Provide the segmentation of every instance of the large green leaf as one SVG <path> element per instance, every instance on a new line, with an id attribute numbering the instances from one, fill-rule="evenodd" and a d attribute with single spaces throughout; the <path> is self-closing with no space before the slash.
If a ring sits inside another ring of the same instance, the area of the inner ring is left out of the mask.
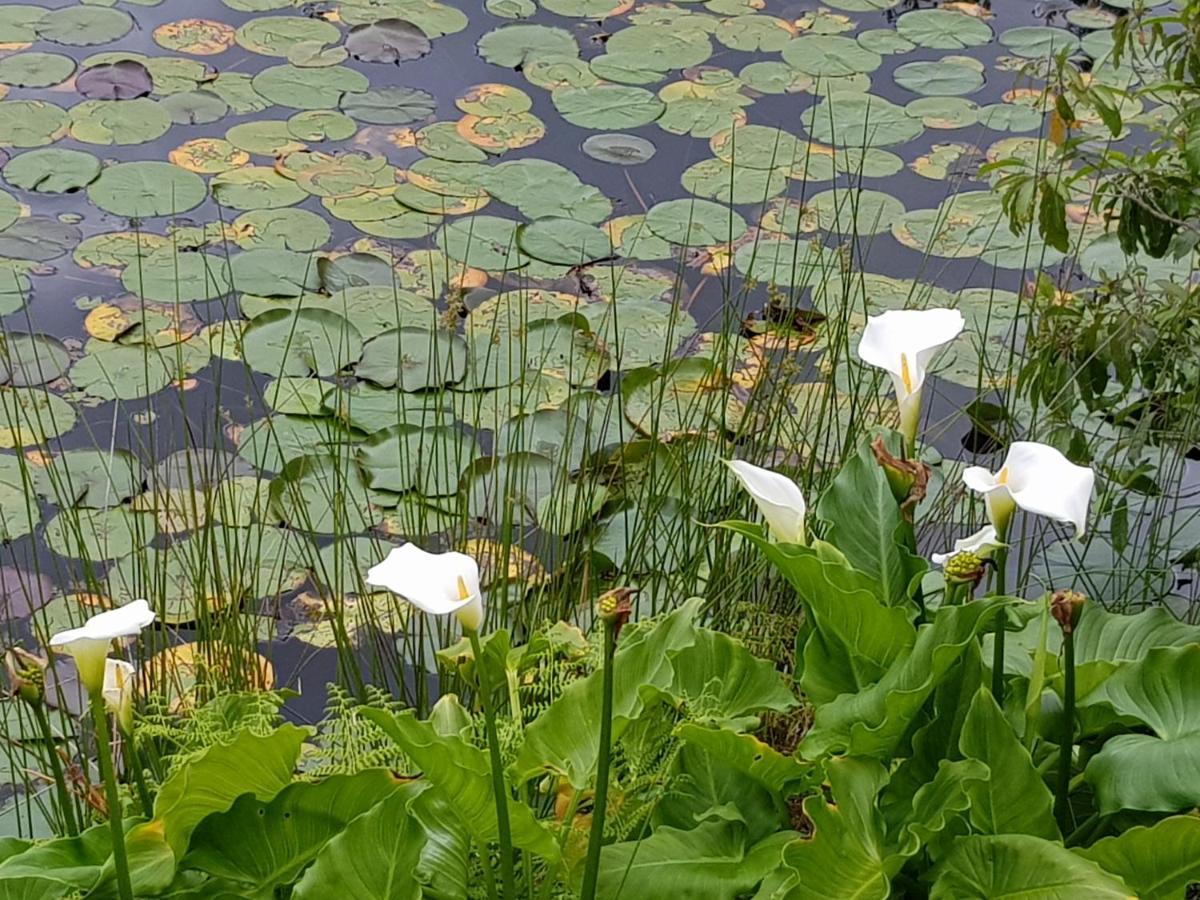
<path id="1" fill-rule="evenodd" d="M 310 733 L 307 729 L 287 723 L 264 737 L 243 730 L 230 743 L 216 744 L 198 752 L 175 770 L 162 785 L 155 799 L 153 826 L 159 828 L 178 858 L 182 857 L 194 830 L 208 814 L 227 810 L 242 794 L 251 794 L 261 800 L 269 800 L 290 782 L 303 743 Z"/>
<path id="2" fill-rule="evenodd" d="M 987 688 L 980 688 L 975 695 L 962 728 L 958 746 L 964 756 L 982 761 L 991 770 L 991 778 L 972 786 L 970 818 L 975 829 L 986 834 L 1029 834 L 1051 840 L 1059 840 L 1060 834 L 1052 812 L 1053 797 L 1036 769 L 1028 752 L 1020 741 Z"/>
<path id="3" fill-rule="evenodd" d="M 295 900 L 321 900 L 336 897 L 346 900 L 419 900 L 424 895 L 417 877 L 418 864 L 425 839 L 421 825 L 408 809 L 408 798 L 404 793 L 394 792 L 365 813 L 351 821 L 348 826 L 325 845 L 294 890 Z"/>
<path id="4" fill-rule="evenodd" d="M 1196 778 L 1200 754 L 1200 644 L 1174 648 L 1151 649 L 1141 662 L 1122 667 L 1089 696 L 1089 703 L 1109 705 L 1117 715 L 1145 723 L 1155 734 L 1125 734 L 1107 741 L 1101 751 L 1089 761 L 1084 778 L 1093 785 L 1102 814 L 1127 809 L 1173 812 L 1200 805 L 1200 781 Z"/>
<path id="5" fill-rule="evenodd" d="M 1200 819 L 1194 815 L 1168 817 L 1149 827 L 1137 826 L 1119 835 L 1105 838 L 1090 847 L 1075 849 L 1075 853 L 1100 865 L 1108 872 L 1118 876 L 1143 900 L 1165 900 L 1182 896 L 1189 884 L 1200 880 Z"/>
<path id="6" fill-rule="evenodd" d="M 369 769 L 354 775 L 336 775 L 317 783 L 301 782 L 291 783 L 266 803 L 249 793 L 237 799 L 229 810 L 208 816 L 193 832 L 189 851 L 181 865 L 243 885 L 248 897 L 271 897 L 276 886 L 290 883 L 332 837 L 340 833 L 347 824 L 398 789 L 400 783 L 385 769 Z"/>
<path id="7" fill-rule="evenodd" d="M 777 867 L 782 849 L 795 835 L 791 832 L 779 832 L 753 845 L 748 844 L 746 827 L 738 822 L 703 822 L 691 831 L 663 826 L 643 840 L 618 843 L 604 847 L 601 856 L 597 897 L 607 900 L 660 900 L 665 897 L 700 898 L 707 900 L 733 900 L 752 890 L 766 875 Z"/>
<path id="8" fill-rule="evenodd" d="M 868 443 L 864 442 L 842 468 L 817 505 L 817 515 L 829 525 L 827 538 L 844 553 L 852 566 L 877 580 L 887 605 L 897 606 L 907 603 L 911 581 L 927 569 L 927 565 L 904 546 L 903 535 L 910 526 L 902 520 L 902 514 L 883 469 L 875 459 Z M 898 455 L 898 446 L 889 448 Z"/>
<path id="9" fill-rule="evenodd" d="M 795 757 L 782 754 L 753 735 L 734 731 L 727 728 L 714 728 L 692 723 L 680 725 L 676 733 L 683 742 L 701 747 L 712 757 L 744 773 L 774 793 L 784 796 L 798 792 L 813 779 L 814 767 L 803 763 Z"/>
<path id="10" fill-rule="evenodd" d="M 1107 873 L 1097 865 L 1076 855 L 1059 844 L 1028 835 L 1005 835 L 1001 836 L 972 836 L 961 839 L 936 869 L 936 878 L 930 893 L 930 900 L 1010 900 L 1104 900 L 1108 898 L 1127 900 L 1132 894 L 1119 879 Z"/>
<path id="11" fill-rule="evenodd" d="M 568 685 L 556 700 L 525 729 L 525 741 L 512 768 L 517 781 L 522 783 L 548 770 L 565 776 L 575 788 L 582 790 L 589 786 L 596 766 L 601 706 L 602 673 L 598 671 Z M 623 635 L 614 659 L 613 737 L 618 740 L 628 723 L 640 715 L 649 696 L 666 690 L 674 679 L 674 671 L 669 654 L 688 646 L 696 640 L 697 632 L 693 624 L 700 602 L 690 601 L 649 627 Z"/>
<path id="12" fill-rule="evenodd" d="M 882 823 L 875 806 L 876 797 L 887 780 L 886 770 L 875 761 L 845 757 L 827 761 L 826 768 L 834 802 L 830 805 L 819 795 L 807 798 L 803 807 L 813 826 L 812 837 L 790 843 L 784 850 L 784 864 L 774 879 L 772 897 L 785 897 L 789 900 L 826 900 L 833 897 L 861 900 L 883 900 L 890 895 L 890 876 L 885 865 L 887 853 Z"/>
<path id="13" fill-rule="evenodd" d="M 912 649 L 894 664 L 876 684 L 857 693 L 843 695 L 817 709 L 813 727 L 800 746 L 799 751 L 810 760 L 831 752 L 843 751 L 853 754 L 886 758 L 892 756 L 900 740 L 909 729 L 927 699 L 963 652 L 966 646 L 991 625 L 1001 610 L 1013 601 L 1005 598 L 995 598 L 938 610 L 932 623 L 921 626 Z"/>
<path id="14" fill-rule="evenodd" d="M 785 711 L 795 706 L 797 701 L 772 663 L 755 657 L 741 642 L 727 635 L 707 629 L 698 629 L 693 643 L 677 651 L 668 651 L 675 673 L 667 692 L 673 700 L 686 705 L 688 718 L 714 721 L 718 723 L 749 719 L 751 725 L 756 724 L 754 714 L 764 710 Z"/>
<path id="15" fill-rule="evenodd" d="M 910 812 L 898 833 L 888 835 L 893 851 L 889 859 L 889 872 L 899 871 L 904 860 L 914 855 L 933 838 L 943 832 L 971 806 L 976 789 L 994 777 L 985 764 L 973 759 L 942 761 L 934 778 L 912 795 Z"/>
<path id="16" fill-rule="evenodd" d="M 362 713 L 382 728 L 421 769 L 433 787 L 449 800 L 461 821 L 477 840 L 484 843 L 498 840 L 499 834 L 489 758 L 486 751 L 467 742 L 456 734 L 449 735 L 439 734 L 431 722 L 418 720 L 412 710 L 394 714 L 380 710 L 364 709 Z M 509 797 L 508 802 L 513 844 L 553 861 L 559 856 L 558 845 L 550 834 L 534 816 L 529 807 Z"/>
<path id="17" fill-rule="evenodd" d="M 726 522 L 721 524 L 748 538 L 790 582 L 805 605 L 811 631 L 805 643 L 803 672 L 800 683 L 807 697 L 815 704 L 827 703 L 842 694 L 856 692 L 878 681 L 892 664 L 912 646 L 916 635 L 905 608 L 886 606 L 877 599 L 876 586 L 869 577 L 819 549 L 771 542 L 754 526 L 739 522 Z"/>

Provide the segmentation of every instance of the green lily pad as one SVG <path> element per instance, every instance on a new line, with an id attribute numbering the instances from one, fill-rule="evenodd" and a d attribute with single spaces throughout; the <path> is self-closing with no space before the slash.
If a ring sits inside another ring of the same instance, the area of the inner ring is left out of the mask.
<path id="1" fill-rule="evenodd" d="M 80 242 L 81 230 L 73 224 L 42 216 L 30 216 L 19 219 L 0 232 L 0 258 L 36 261 L 48 261 L 64 255 Z M 14 278 L 16 274 L 0 269 L 0 296 L 13 292 L 5 289 L 13 285 L 9 278 Z"/>
<path id="2" fill-rule="evenodd" d="M 17 148 L 40 147 L 54 142 L 66 133 L 70 124 L 70 115 L 64 110 L 55 104 L 39 100 L 0 100 L 0 134 L 4 135 L 3 143 Z"/>
<path id="3" fill-rule="evenodd" d="M 578 57 L 579 49 L 574 37 L 565 29 L 540 25 L 508 25 L 491 31 L 481 37 L 477 44 L 478 53 L 488 63 L 509 68 L 519 68 L 541 57 Z"/>
<path id="4" fill-rule="evenodd" d="M 230 261 L 231 279 L 234 290 L 264 297 L 299 297 L 306 291 L 316 291 L 320 286 L 318 259 L 310 254 L 278 249 L 255 249 L 232 255 Z"/>
<path id="5" fill-rule="evenodd" d="M 287 463 L 270 485 L 271 507 L 284 523 L 299 530 L 321 534 L 342 534 L 365 531 L 379 521 L 380 513 L 369 501 L 366 481 L 351 459 L 321 454 L 302 456 Z"/>
<path id="6" fill-rule="evenodd" d="M 528 264 L 528 258 L 520 253 L 517 240 L 518 222 L 493 216 L 481 215 L 449 222 L 438 231 L 437 242 L 448 256 L 466 265 L 490 271 L 502 271 L 508 269 L 516 269 Z"/>
<path id="7" fill-rule="evenodd" d="M 944 57 L 935 62 L 916 62 L 903 64 L 894 71 L 893 76 L 897 85 L 924 96 L 958 96 L 973 93 L 984 85 L 983 66 L 969 57 Z"/>
<path id="8" fill-rule="evenodd" d="M 597 227 L 576 220 L 563 218 L 542 218 L 518 229 L 516 236 L 520 249 L 531 257 L 547 262 L 571 266 L 581 266 L 611 256 L 613 251 L 609 236 Z"/>
<path id="9" fill-rule="evenodd" d="M 129 145 L 147 143 L 164 135 L 172 125 L 170 114 L 166 108 L 152 99 L 143 97 L 129 100 L 85 100 L 71 108 L 70 134 L 80 142 L 101 145 Z"/>
<path id="10" fill-rule="evenodd" d="M 1021 26 L 1006 30 L 1000 36 L 1001 43 L 1011 52 L 1018 56 L 1033 59 L 1054 58 L 1065 52 L 1069 55 L 1080 50 L 1079 39 L 1068 30 L 1046 26 Z"/>
<path id="11" fill-rule="evenodd" d="M 906 114 L 903 108 L 871 93 L 839 92 L 828 96 L 805 113 L 804 124 L 815 140 L 846 147 L 883 147 L 904 143 L 917 137 L 923 130 L 922 123 Z"/>
<path id="12" fill-rule="evenodd" d="M 286 57 L 293 46 L 302 42 L 314 42 L 324 45 L 341 41 L 341 33 L 336 26 L 319 19 L 299 16 L 265 16 L 251 19 L 237 29 L 235 38 L 238 44 L 252 52 L 268 56 Z"/>
<path id="13" fill-rule="evenodd" d="M 282 375 L 302 376 L 313 374 L 324 377 L 332 376 L 356 362 L 362 356 L 363 342 L 357 330 L 350 322 L 333 312 L 302 307 L 298 310 L 272 310 L 254 318 L 244 331 L 242 339 L 243 356 L 253 369 L 278 377 Z"/>
<path id="14" fill-rule="evenodd" d="M 557 110 L 568 122 L 579 127 L 601 130 L 624 129 L 635 128 L 652 122 L 664 112 L 665 104 L 654 94 L 641 88 L 614 84 L 599 84 L 591 86 L 559 88 L 552 93 L 551 98 Z"/>
<path id="15" fill-rule="evenodd" d="M 77 421 L 74 407 L 64 399 L 41 388 L 0 387 L 0 447 L 11 448 L 34 445 L 60 436 L 71 430 Z"/>
<path id="16" fill-rule="evenodd" d="M 672 243 L 688 246 L 705 246 L 729 242 L 746 231 L 746 223 L 740 214 L 726 206 L 706 200 L 694 199 L 678 199 L 657 204 L 646 213 L 646 225 L 652 233 Z"/>
<path id="17" fill-rule="evenodd" d="M 79 5 L 49 10 L 36 24 L 37 34 L 41 39 L 68 46 L 92 46 L 112 42 L 126 35 L 134 26 L 134 19 L 125 11 L 97 6 Z"/>
<path id="18" fill-rule="evenodd" d="M 125 506 L 114 506 L 110 508 L 70 510 L 61 511 L 47 523 L 44 535 L 48 547 L 60 556 L 94 562 L 120 559 L 131 555 L 136 549 L 146 547 L 153 539 L 157 530 L 153 515 L 143 512 L 136 512 Z"/>
<path id="19" fill-rule="evenodd" d="M 361 360 L 355 368 L 355 375 L 382 387 L 398 387 L 404 391 L 414 391 L 447 385 L 461 380 L 466 370 L 468 355 L 467 343 L 460 337 L 440 329 L 405 327 L 381 333 L 365 344 Z"/>
<path id="20" fill-rule="evenodd" d="M 264 69 L 253 77 L 252 86 L 255 92 L 267 100 L 280 106 L 301 110 L 335 109 L 341 104 L 342 111 L 356 118 L 363 118 L 354 114 L 348 106 L 352 98 L 361 98 L 369 89 L 369 80 L 357 71 L 341 66 L 306 68 L 285 64 Z"/>
<path id="21" fill-rule="evenodd" d="M 442 426 L 423 428 L 403 424 L 374 433 L 358 448 L 357 461 L 367 475 L 367 483 L 373 490 L 400 493 L 414 490 L 425 496 L 450 496 L 457 493 L 461 476 L 479 455 L 479 449 L 474 440 L 456 427 Z"/>
<path id="22" fill-rule="evenodd" d="M 53 148 L 28 151 L 12 158 L 3 168 L 4 179 L 10 184 L 24 190 L 42 193 L 70 193 L 84 188 L 96 179 L 101 171 L 101 163 L 96 157 L 83 151 Z"/>
<path id="23" fill-rule="evenodd" d="M 69 57 L 59 54 L 28 51 L 0 59 L 0 83 L 19 88 L 45 88 L 60 84 L 68 79 L 75 72 L 76 62 Z"/>
<path id="24" fill-rule="evenodd" d="M 54 381 L 66 371 L 70 363 L 70 356 L 65 346 L 55 337 L 44 334 L 25 334 L 8 331 L 0 335 L 0 382 L 19 387 L 36 386 Z"/>
<path id="25" fill-rule="evenodd" d="M 847 76 L 875 71 L 883 62 L 879 54 L 864 47 L 851 37 L 836 35 L 807 35 L 792 40 L 782 49 L 782 59 L 790 66 L 809 75 L 822 78 Z"/>
<path id="26" fill-rule="evenodd" d="M 251 210 L 237 217 L 232 224 L 237 245 L 243 249 L 282 249 L 303 252 L 310 252 L 326 244 L 331 238 L 331 230 L 325 219 L 315 213 L 303 209 L 284 208 Z"/>
<path id="27" fill-rule="evenodd" d="M 218 174 L 212 180 L 213 197 L 219 205 L 239 210 L 255 210 L 280 209 L 301 202 L 309 196 L 296 182 L 279 175 L 274 168 L 267 166 L 247 166 Z"/>
<path id="28" fill-rule="evenodd" d="M 905 13 L 898 19 L 896 27 L 898 34 L 920 47 L 948 50 L 959 50 L 986 44 L 994 38 L 991 27 L 982 19 L 954 10 L 930 9 L 920 9 Z"/>
<path id="29" fill-rule="evenodd" d="M 229 293 L 231 286 L 227 260 L 213 254 L 190 252 L 178 252 L 168 246 L 150 253 L 137 266 L 128 266 L 122 274 L 122 282 L 126 289 L 145 299 L 161 302 L 188 302 L 212 299 Z"/>
<path id="30" fill-rule="evenodd" d="M 340 107 L 345 114 L 356 120 L 373 124 L 401 125 L 423 120 L 436 112 L 437 104 L 432 95 L 420 89 L 403 87 L 385 87 L 343 95 Z"/>
<path id="31" fill-rule="evenodd" d="M 98 207 L 115 215 L 138 219 L 183 213 L 199 205 L 207 195 L 207 188 L 203 179 L 198 175 L 169 163 L 153 161 L 139 161 L 113 164 L 103 169 L 88 189 L 89 200 Z"/>
<path id="32" fill-rule="evenodd" d="M 396 18 L 386 18 L 351 28 L 345 39 L 345 48 L 354 59 L 364 62 L 393 64 L 417 59 L 429 53 L 432 46 L 426 34 L 417 26 L 405 20 Z"/>

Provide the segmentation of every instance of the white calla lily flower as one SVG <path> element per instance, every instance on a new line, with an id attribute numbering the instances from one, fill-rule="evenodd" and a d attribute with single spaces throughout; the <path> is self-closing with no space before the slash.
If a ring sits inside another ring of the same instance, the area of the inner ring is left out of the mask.
<path id="1" fill-rule="evenodd" d="M 982 559 L 990 558 L 994 551 L 1006 545 L 999 538 L 995 527 L 989 524 L 971 535 L 955 540 L 952 551 L 945 553 L 935 553 L 931 555 L 932 562 L 936 565 L 941 566 L 956 555 L 965 552 L 972 553 Z"/>
<path id="2" fill-rule="evenodd" d="M 136 671 L 134 666 L 122 659 L 107 658 L 105 662 L 104 683 L 102 693 L 107 709 L 116 716 L 121 732 L 128 735 L 132 732 L 133 718 L 133 700 Z"/>
<path id="3" fill-rule="evenodd" d="M 910 445 L 914 442 L 920 421 L 922 389 L 930 362 L 941 348 L 955 339 L 963 330 L 966 321 L 957 309 L 934 308 L 923 310 L 889 310 L 877 316 L 869 316 L 857 352 L 863 362 L 887 371 L 892 378 L 900 415 L 900 430 Z"/>
<path id="4" fill-rule="evenodd" d="M 59 632 L 50 638 L 49 645 L 54 650 L 70 654 L 75 660 L 81 683 L 91 695 L 103 689 L 105 673 L 105 660 L 114 640 L 134 636 L 155 620 L 156 615 L 145 599 L 138 599 L 126 605 L 100 613 L 89 618 L 82 627 Z"/>
<path id="5" fill-rule="evenodd" d="M 389 590 L 399 595 L 424 612 L 433 615 L 455 615 L 465 630 L 478 632 L 483 623 L 483 606 L 478 562 L 471 557 L 460 552 L 430 553 L 410 542 L 391 551 L 385 559 L 367 571 L 366 583 Z"/>
<path id="6" fill-rule="evenodd" d="M 801 489 L 793 480 L 782 474 L 766 468 L 759 467 L 745 461 L 736 459 L 726 461 L 729 467 L 753 499 L 766 521 L 770 532 L 780 542 L 803 544 L 807 543 L 805 523 L 807 506 Z"/>
<path id="7" fill-rule="evenodd" d="M 1074 526 L 1076 538 L 1082 537 L 1086 530 L 1086 524 L 1095 477 L 1092 468 L 1073 464 L 1057 449 L 1037 442 L 1019 441 L 1011 444 L 1001 469 L 995 473 L 976 465 L 963 471 L 963 480 L 967 487 L 984 495 L 990 520 L 1002 540 L 1006 536 L 1011 517 L 1016 508 Z"/>

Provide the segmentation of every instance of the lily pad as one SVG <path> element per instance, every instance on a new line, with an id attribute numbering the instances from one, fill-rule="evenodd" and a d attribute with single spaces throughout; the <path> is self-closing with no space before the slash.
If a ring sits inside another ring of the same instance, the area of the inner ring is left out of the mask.
<path id="1" fill-rule="evenodd" d="M 651 208 L 646 214 L 646 225 L 652 233 L 672 243 L 688 246 L 707 246 L 731 241 L 746 230 L 746 223 L 740 214 L 730 208 L 710 201 L 693 199 L 680 199 L 660 203 Z"/>
<path id="2" fill-rule="evenodd" d="M 420 89 L 396 86 L 345 94 L 340 105 L 341 110 L 350 117 L 359 121 L 374 124 L 400 125 L 423 120 L 435 112 L 437 104 L 432 95 Z"/>
<path id="3" fill-rule="evenodd" d="M 597 227 L 571 219 L 553 217 L 540 219 L 518 229 L 516 237 L 520 249 L 531 257 L 546 262 L 578 267 L 611 256 L 613 251 L 610 237 Z"/>
<path id="4" fill-rule="evenodd" d="M 426 34 L 418 26 L 402 19 L 387 18 L 351 28 L 345 39 L 345 47 L 352 58 L 370 63 L 388 63 L 393 64 L 417 59 L 428 54 L 432 46 Z"/>
<path id="5" fill-rule="evenodd" d="M 356 328 L 347 320 L 333 312 L 302 307 L 298 311 L 274 310 L 255 317 L 245 330 L 242 338 L 243 354 L 248 364 L 254 369 L 277 377 L 285 375 L 304 376 L 311 374 L 326 377 L 332 376 L 359 360 L 363 351 L 363 341 Z"/>
<path id="6" fill-rule="evenodd" d="M 355 368 L 356 376 L 382 387 L 398 387 L 405 392 L 443 386 L 461 380 L 467 368 L 468 347 L 461 337 L 440 329 L 404 327 L 381 333 L 365 344 L 360 362 Z"/>
<path id="7" fill-rule="evenodd" d="M 115 215 L 138 219 L 183 213 L 198 206 L 207 196 L 207 186 L 200 176 L 170 163 L 151 161 L 115 163 L 105 168 L 88 189 L 89 200 L 98 207 Z"/>
<path id="8" fill-rule="evenodd" d="M 610 84 L 599 84 L 591 86 L 562 88 L 554 91 L 552 97 L 555 107 L 566 120 L 576 126 L 598 130 L 625 129 L 638 127 L 652 122 L 664 112 L 665 104 L 651 92 L 638 87 Z"/>
<path id="9" fill-rule="evenodd" d="M 3 177 L 8 183 L 24 190 L 42 193 L 72 193 L 86 187 L 98 177 L 102 167 L 99 159 L 85 151 L 54 148 L 48 148 L 29 151 L 14 157 L 3 167 Z"/>
<path id="10" fill-rule="evenodd" d="M 75 72 L 76 64 L 74 60 L 62 54 L 27 51 L 0 59 L 0 84 L 23 88 L 45 88 L 60 84 L 68 79 Z"/>

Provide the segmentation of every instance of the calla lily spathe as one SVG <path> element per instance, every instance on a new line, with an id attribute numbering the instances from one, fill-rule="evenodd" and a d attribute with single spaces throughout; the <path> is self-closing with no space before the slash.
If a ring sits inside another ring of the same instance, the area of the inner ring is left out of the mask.
<path id="1" fill-rule="evenodd" d="M 878 316 L 869 316 L 857 351 L 863 362 L 887 371 L 892 378 L 900 415 L 900 430 L 910 444 L 915 440 L 921 413 L 921 392 L 930 362 L 941 348 L 955 339 L 963 330 L 965 321 L 960 311 L 953 309 L 934 308 L 925 310 L 889 310 Z"/>
<path id="2" fill-rule="evenodd" d="M 120 607 L 100 613 L 89 618 L 82 627 L 59 632 L 50 638 L 49 645 L 54 650 L 70 654 L 75 660 L 83 686 L 91 693 L 102 690 L 105 676 L 105 660 L 114 640 L 134 636 L 155 620 L 156 615 L 143 598 Z"/>
<path id="3" fill-rule="evenodd" d="M 968 467 L 963 473 L 963 480 L 967 487 L 984 495 L 990 520 L 1001 540 L 1005 538 L 1012 515 L 1016 508 L 1074 526 L 1076 538 L 1084 535 L 1095 477 L 1092 468 L 1073 464 L 1057 449 L 1041 443 L 1021 441 L 1011 444 L 1001 469 L 996 474 L 980 466 Z"/>
<path id="4" fill-rule="evenodd" d="M 780 542 L 807 544 L 805 521 L 807 508 L 802 489 L 792 480 L 783 474 L 736 459 L 727 461 L 728 466 L 754 500 L 767 523 L 769 531 Z"/>
<path id="5" fill-rule="evenodd" d="M 115 715 L 122 733 L 127 735 L 132 732 L 133 718 L 133 702 L 136 668 L 123 659 L 107 658 L 105 662 L 104 682 L 102 692 L 106 708 Z"/>
<path id="6" fill-rule="evenodd" d="M 460 552 L 430 553 L 410 542 L 391 551 L 385 559 L 367 571 L 366 583 L 389 590 L 399 595 L 422 611 L 432 615 L 456 615 L 464 629 L 477 632 L 483 624 L 483 605 L 478 562 L 471 557 Z"/>
<path id="7" fill-rule="evenodd" d="M 952 551 L 945 553 L 935 553 L 931 555 L 932 562 L 940 567 L 957 554 L 967 552 L 974 554 L 982 559 L 990 558 L 993 552 L 1004 545 L 1000 539 L 994 526 L 989 524 L 971 535 L 955 540 Z"/>

